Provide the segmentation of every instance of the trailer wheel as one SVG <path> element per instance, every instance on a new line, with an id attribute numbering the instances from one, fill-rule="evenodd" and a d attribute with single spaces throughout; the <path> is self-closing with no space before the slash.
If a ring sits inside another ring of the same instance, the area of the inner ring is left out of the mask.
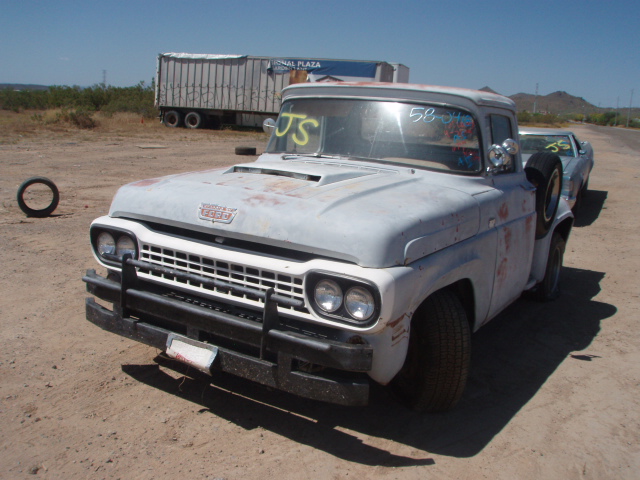
<path id="1" fill-rule="evenodd" d="M 168 111 L 164 113 L 163 122 L 168 127 L 175 128 L 180 126 L 182 120 L 182 116 L 180 112 L 172 110 L 173 111 Z"/>
<path id="2" fill-rule="evenodd" d="M 391 383 L 391 387 L 409 407 L 422 412 L 440 412 L 452 409 L 460 398 L 466 384 L 470 361 L 470 329 L 465 309 L 456 295 L 452 291 L 442 290 L 430 296 L 416 313 L 412 321 L 408 350 L 404 365 Z"/>
<path id="3" fill-rule="evenodd" d="M 547 152 L 539 152 L 532 155 L 529 159 L 526 165 L 525 170 L 528 180 L 536 186 L 536 212 L 537 216 L 536 231 L 536 238 L 541 238 L 548 232 L 555 218 L 561 195 L 563 170 L 561 160 L 557 155 Z"/>
<path id="4" fill-rule="evenodd" d="M 185 127 L 192 129 L 197 129 L 201 127 L 203 122 L 202 117 L 198 112 L 193 111 L 186 114 L 185 119 L 184 118 Z"/>
<path id="5" fill-rule="evenodd" d="M 20 186 L 17 193 L 17 201 L 20 208 L 27 216 L 40 218 L 48 216 L 57 208 L 59 201 L 59 192 L 57 186 L 49 179 L 45 177 L 33 177 L 24 181 Z M 42 185 L 47 188 L 41 188 Z M 34 188 L 30 187 L 37 186 Z"/>

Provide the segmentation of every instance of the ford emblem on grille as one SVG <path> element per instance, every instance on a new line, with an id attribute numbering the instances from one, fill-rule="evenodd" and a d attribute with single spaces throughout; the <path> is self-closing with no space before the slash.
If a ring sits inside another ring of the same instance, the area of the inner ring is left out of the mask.
<path id="1" fill-rule="evenodd" d="M 209 203 L 201 203 L 198 210 L 198 215 L 200 219 L 207 220 L 214 222 L 224 223 L 228 224 L 232 222 L 237 212 L 237 208 L 231 208 Z"/>

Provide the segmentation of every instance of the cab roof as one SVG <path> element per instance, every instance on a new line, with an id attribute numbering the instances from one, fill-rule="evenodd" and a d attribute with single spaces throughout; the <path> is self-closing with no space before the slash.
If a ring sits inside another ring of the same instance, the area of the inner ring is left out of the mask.
<path id="1" fill-rule="evenodd" d="M 368 92 L 373 96 L 393 97 L 393 91 L 399 97 L 405 97 L 408 93 L 413 98 L 415 94 L 426 93 L 459 97 L 469 100 L 479 106 L 497 106 L 515 110 L 515 102 L 509 98 L 501 95 L 489 92 L 455 87 L 402 83 L 366 82 L 311 82 L 291 85 L 283 89 L 283 97 L 300 93 L 308 89 L 315 90 L 324 95 L 329 95 L 332 90 L 342 90 L 341 94 L 346 94 L 350 91 L 355 94 L 364 95 Z M 385 94 L 380 95 L 383 91 Z"/>

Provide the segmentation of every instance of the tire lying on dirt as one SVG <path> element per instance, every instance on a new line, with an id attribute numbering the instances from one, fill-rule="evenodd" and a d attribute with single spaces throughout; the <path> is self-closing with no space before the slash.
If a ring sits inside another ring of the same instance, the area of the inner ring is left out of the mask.
<path id="1" fill-rule="evenodd" d="M 194 111 L 187 113 L 184 119 L 184 123 L 186 128 L 193 129 L 197 129 L 201 127 L 203 123 L 202 117 L 200 113 Z"/>
<path id="2" fill-rule="evenodd" d="M 163 123 L 168 127 L 175 128 L 180 126 L 182 122 L 182 114 L 177 111 L 168 111 L 164 113 L 163 119 Z"/>
<path id="3" fill-rule="evenodd" d="M 470 329 L 466 311 L 457 296 L 452 291 L 442 290 L 430 296 L 416 312 L 412 321 L 408 351 L 403 367 L 391 383 L 391 389 L 410 407 L 419 412 L 441 412 L 449 410 L 454 407 L 460 398 L 466 384 L 470 361 Z"/>
<path id="4" fill-rule="evenodd" d="M 561 196 L 562 186 L 563 170 L 561 160 L 557 155 L 547 152 L 539 152 L 532 155 L 527 162 L 525 170 L 528 179 L 532 184 L 536 186 L 536 211 L 537 215 L 536 232 L 536 237 L 541 238 L 548 232 L 555 218 Z"/>
<path id="5" fill-rule="evenodd" d="M 17 192 L 17 201 L 20 208 L 27 216 L 40 218 L 49 216 L 57 207 L 59 202 L 59 192 L 57 187 L 54 182 L 45 177 L 33 177 L 24 181 L 20 186 Z M 44 189 L 38 189 L 34 192 L 32 186 L 44 186 Z"/>

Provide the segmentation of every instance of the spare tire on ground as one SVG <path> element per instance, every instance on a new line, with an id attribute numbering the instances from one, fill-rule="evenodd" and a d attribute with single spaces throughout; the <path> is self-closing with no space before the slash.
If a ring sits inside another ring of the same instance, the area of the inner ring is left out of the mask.
<path id="1" fill-rule="evenodd" d="M 561 160 L 557 155 L 547 152 L 539 152 L 532 155 L 527 162 L 525 169 L 528 180 L 536 187 L 536 211 L 537 215 L 536 230 L 536 238 L 540 238 L 547 234 L 555 218 L 560 200 L 562 188 L 563 169 Z"/>
<path id="2" fill-rule="evenodd" d="M 23 182 L 20 186 L 17 192 L 17 201 L 20 208 L 27 216 L 40 218 L 48 216 L 57 208 L 59 201 L 59 192 L 57 187 L 54 182 L 45 177 L 31 177 Z"/>

